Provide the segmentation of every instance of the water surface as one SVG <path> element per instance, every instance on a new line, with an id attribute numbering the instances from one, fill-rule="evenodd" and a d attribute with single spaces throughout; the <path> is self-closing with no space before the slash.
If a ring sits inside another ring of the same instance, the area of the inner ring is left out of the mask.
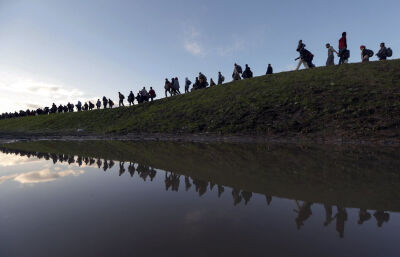
<path id="1" fill-rule="evenodd" d="M 382 149 L 329 147 L 323 148 L 271 145 L 210 144 L 117 142 L 34 142 L 13 144 L 1 148 L 0 163 L 0 256 L 265 256 L 398 256 L 400 248 L 397 242 L 400 234 L 400 175 L 399 171 L 400 157 L 396 149 Z"/>

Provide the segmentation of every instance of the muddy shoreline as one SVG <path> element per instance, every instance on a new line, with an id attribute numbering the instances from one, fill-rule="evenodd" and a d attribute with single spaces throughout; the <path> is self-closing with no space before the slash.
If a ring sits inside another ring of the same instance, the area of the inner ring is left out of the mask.
<path id="1" fill-rule="evenodd" d="M 399 138 L 375 138 L 371 137 L 365 138 L 347 138 L 338 136 L 334 137 L 308 136 L 299 137 L 299 135 L 288 135 L 280 136 L 274 135 L 270 136 L 266 135 L 256 135 L 242 134 L 224 135 L 211 133 L 195 134 L 166 134 L 162 133 L 122 134 L 96 134 L 74 133 L 66 133 L 62 135 L 50 133 L 34 133 L 30 134 L 22 133 L 0 133 L 0 143 L 10 143 L 20 141 L 39 141 L 48 140 L 71 141 L 102 140 L 140 141 L 170 141 L 208 143 L 218 142 L 233 143 L 283 143 L 304 144 L 333 145 L 355 145 L 378 146 L 400 146 L 400 142 Z"/>

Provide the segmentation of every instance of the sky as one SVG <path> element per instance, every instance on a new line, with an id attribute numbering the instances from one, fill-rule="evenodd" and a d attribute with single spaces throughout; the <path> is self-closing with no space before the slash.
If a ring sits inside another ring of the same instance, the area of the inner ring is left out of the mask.
<path id="1" fill-rule="evenodd" d="M 276 72 L 293 70 L 297 63 L 293 60 L 299 55 L 295 52 L 298 40 L 302 39 L 308 48 L 315 56 L 314 62 L 318 66 L 324 66 L 327 56 L 326 43 L 331 43 L 336 49 L 342 32 L 346 31 L 348 35 L 348 45 L 351 52 L 350 62 L 360 62 L 360 44 L 377 52 L 380 42 L 384 42 L 394 50 L 393 58 L 399 58 L 400 35 L 398 31 L 400 20 L 398 16 L 400 0 L 363 1 L 289 0 L 249 0 L 245 1 L 229 0 L 129 0 L 0 0 L 0 112 L 4 112 L 49 106 L 53 103 L 62 104 L 99 98 L 105 96 L 116 100 L 119 91 L 126 95 L 131 91 L 136 92 L 143 87 L 154 87 L 159 98 L 164 95 L 164 79 L 178 76 L 182 85 L 185 77 L 193 81 L 200 71 L 210 78 L 217 79 L 217 72 L 221 71 L 230 81 L 234 62 L 243 66 L 248 63 L 256 77 L 265 74 L 269 62 Z"/>

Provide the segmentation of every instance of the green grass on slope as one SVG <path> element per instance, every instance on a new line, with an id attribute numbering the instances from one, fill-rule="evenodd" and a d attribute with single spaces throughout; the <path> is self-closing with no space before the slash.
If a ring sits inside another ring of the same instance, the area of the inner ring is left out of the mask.
<path id="1" fill-rule="evenodd" d="M 200 132 L 265 134 L 298 133 L 304 134 L 315 133 L 330 135 L 339 132 L 350 135 L 365 135 L 395 133 L 400 123 L 400 60 L 381 62 L 375 62 L 364 64 L 354 64 L 275 74 L 271 76 L 263 76 L 215 87 L 132 107 L 118 108 L 110 110 L 99 110 L 77 113 L 56 114 L 45 116 L 0 120 L 0 132 L 6 133 L 13 132 L 31 133 L 36 132 L 72 132 L 83 128 L 86 132 L 101 133 L 157 132 L 164 133 L 196 133 Z"/>

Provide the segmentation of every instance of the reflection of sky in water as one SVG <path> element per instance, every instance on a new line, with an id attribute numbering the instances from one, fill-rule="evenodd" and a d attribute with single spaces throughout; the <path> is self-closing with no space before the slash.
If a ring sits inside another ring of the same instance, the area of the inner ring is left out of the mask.
<path id="1" fill-rule="evenodd" d="M 0 158 L 4 165 L 0 165 L 0 256 L 206 256 L 397 256 L 400 249 L 396 242 L 400 232 L 400 215 L 391 212 L 389 220 L 378 229 L 375 209 L 366 211 L 371 215 L 362 225 L 358 224 L 360 210 L 331 206 L 332 212 L 327 220 L 327 206 L 268 196 L 246 192 L 225 187 L 222 192 L 220 186 L 207 183 L 199 181 L 172 173 L 158 170 L 153 178 L 138 173 L 138 164 L 134 164 L 135 173 L 130 172 L 128 163 L 124 163 L 122 175 L 120 165 L 118 161 L 104 172 L 104 160 L 101 160 L 101 169 L 97 169 L 97 158 L 93 165 L 60 163 L 54 165 L 51 161 L 0 154 Z M 340 230 L 345 235 L 339 238 Z M 301 225 L 298 230 L 299 216 Z"/>

